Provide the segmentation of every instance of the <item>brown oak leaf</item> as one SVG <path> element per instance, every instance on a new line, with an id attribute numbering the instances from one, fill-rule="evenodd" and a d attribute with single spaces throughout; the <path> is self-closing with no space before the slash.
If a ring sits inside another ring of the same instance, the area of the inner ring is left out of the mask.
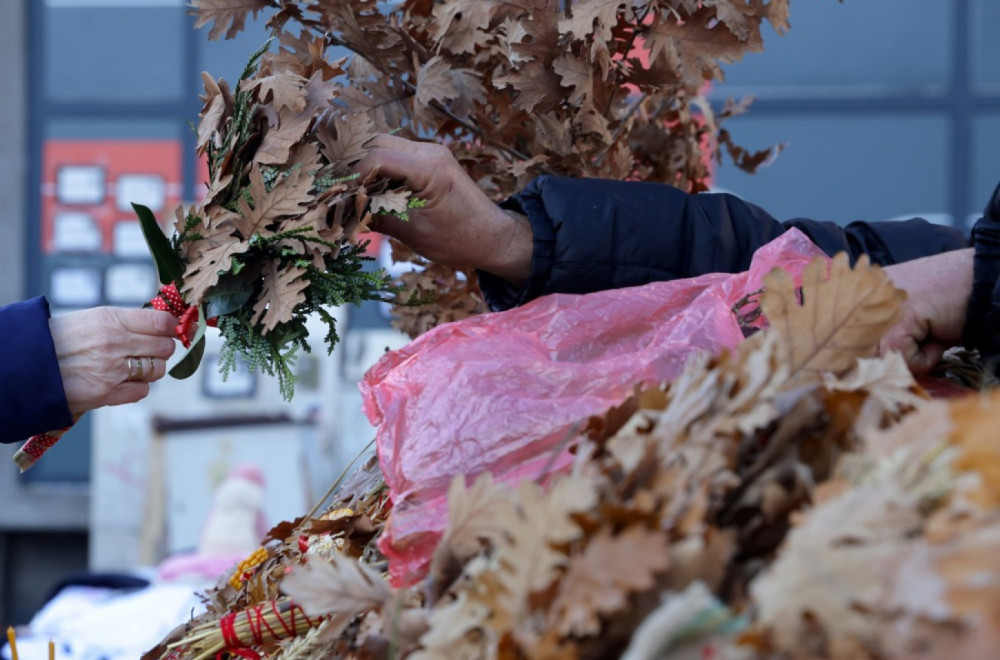
<path id="1" fill-rule="evenodd" d="M 435 551 L 435 556 L 449 554 L 462 558 L 470 557 L 481 549 L 483 540 L 494 544 L 503 533 L 505 529 L 501 522 L 502 515 L 508 515 L 512 500 L 512 492 L 508 486 L 495 483 L 487 472 L 477 478 L 471 487 L 467 489 L 464 476 L 458 475 L 454 478 L 448 492 L 448 524 L 445 532 Z"/>
<path id="2" fill-rule="evenodd" d="M 364 562 L 333 552 L 325 561 L 316 560 L 298 566 L 281 583 L 282 590 L 303 608 L 304 612 L 310 616 L 335 613 L 355 615 L 367 611 L 384 607 L 393 596 L 393 591 L 379 573 Z"/>
<path id="3" fill-rule="evenodd" d="M 551 609 L 555 629 L 563 635 L 594 635 L 601 630 L 601 615 L 610 615 L 627 608 L 629 594 L 648 590 L 655 585 L 655 576 L 669 567 L 669 545 L 665 533 L 634 525 L 615 536 L 608 527 L 602 528 L 588 543 L 582 554 L 573 556 L 560 583 L 560 590 Z"/>
<path id="4" fill-rule="evenodd" d="M 715 23 L 714 11 L 703 9 L 690 16 L 682 24 L 673 17 L 663 18 L 658 15 L 645 33 L 645 44 L 648 48 L 650 61 L 655 62 L 662 58 L 679 73 L 682 80 L 695 89 L 705 81 L 723 78 L 719 63 L 729 63 L 737 60 L 747 52 L 758 52 L 763 48 L 759 32 L 752 33 L 748 39 L 742 40 L 723 24 Z"/>
<path id="5" fill-rule="evenodd" d="M 245 198 L 239 201 L 239 214 L 232 217 L 229 223 L 238 233 L 243 240 L 248 240 L 255 234 L 266 236 L 273 234 L 268 226 L 280 218 L 288 216 L 297 216 L 303 213 L 313 197 L 311 190 L 313 183 L 313 176 L 300 167 L 291 171 L 284 177 L 277 180 L 271 190 L 267 190 L 260 168 L 251 168 L 249 176 L 250 184 L 249 189 L 252 200 L 252 206 Z"/>
<path id="6" fill-rule="evenodd" d="M 249 243 L 228 235 L 223 234 L 198 242 L 189 250 L 189 262 L 185 271 L 182 291 L 184 299 L 193 305 L 200 302 L 209 289 L 217 283 L 221 274 L 230 270 L 234 256 L 245 253 L 249 248 Z"/>
<path id="7" fill-rule="evenodd" d="M 559 20 L 559 32 L 570 35 L 573 39 L 584 40 L 590 37 L 599 42 L 611 41 L 613 28 L 618 24 L 618 15 L 623 5 L 628 6 L 625 1 L 591 0 L 578 0 L 572 4 L 572 15 Z"/>
<path id="8" fill-rule="evenodd" d="M 761 308 L 785 353 L 791 376 L 788 387 L 818 379 L 824 371 L 842 375 L 853 367 L 857 359 L 875 354 L 880 338 L 899 318 L 905 293 L 897 289 L 881 269 L 870 264 L 867 256 L 863 254 L 852 271 L 846 253 L 840 253 L 833 259 L 828 280 L 826 260 L 819 258 L 810 263 L 802 274 L 802 305 L 798 304 L 793 280 L 789 274 L 779 268 L 764 278 L 765 290 L 760 299 Z"/>
<path id="9" fill-rule="evenodd" d="M 232 39 L 244 28 L 248 15 L 252 12 L 255 20 L 259 11 L 275 4 L 270 0 L 192 0 L 191 6 L 197 17 L 194 28 L 200 28 L 210 22 L 214 23 L 209 32 L 209 40 L 217 40 L 225 30 L 225 39 Z"/>
<path id="10" fill-rule="evenodd" d="M 376 135 L 374 122 L 370 114 L 361 112 L 347 114 L 335 113 L 325 122 L 318 126 L 316 136 L 321 146 L 321 152 L 337 170 L 344 169 L 362 159 L 367 152 L 364 145 Z"/>
<path id="11" fill-rule="evenodd" d="M 254 79 L 247 88 L 259 88 L 258 99 L 263 103 L 271 103 L 277 111 L 286 108 L 298 112 L 303 110 L 306 105 L 304 90 L 306 80 L 300 75 L 287 71 L 280 71 L 270 75 Z"/>
<path id="12" fill-rule="evenodd" d="M 567 53 L 556 59 L 553 64 L 553 70 L 561 79 L 563 87 L 569 87 L 573 89 L 568 98 L 569 102 L 575 106 L 581 106 L 585 100 L 593 101 L 594 70 L 592 66 L 586 59 Z"/>
<path id="13" fill-rule="evenodd" d="M 531 593 L 547 588 L 557 575 L 557 569 L 566 563 L 566 555 L 555 548 L 556 544 L 564 544 L 579 536 L 582 532 L 571 516 L 572 512 L 590 509 L 596 501 L 595 482 L 585 477 L 565 477 L 555 482 L 547 494 L 533 482 L 523 482 L 515 492 L 514 506 L 499 516 L 499 521 L 506 529 L 506 535 L 499 545 L 497 556 L 503 576 L 503 591 L 498 595 L 497 610 L 514 620 L 524 613 L 524 605 Z"/>
<path id="14" fill-rule="evenodd" d="M 276 261 L 271 260 L 265 265 L 262 289 L 258 300 L 253 309 L 252 324 L 262 324 L 262 334 L 266 334 L 280 323 L 290 320 L 296 306 L 305 301 L 305 290 L 309 285 L 305 269 L 288 265 L 279 271 Z"/>
<path id="15" fill-rule="evenodd" d="M 496 0 L 447 0 L 434 8 L 434 15 L 437 24 L 433 39 L 439 42 L 452 53 L 468 53 L 474 51 L 476 47 L 484 43 L 491 36 L 486 32 L 496 7 L 500 2 Z"/>
<path id="16" fill-rule="evenodd" d="M 231 114 L 233 100 L 227 84 L 224 80 L 215 81 L 208 73 L 203 72 L 202 77 L 205 93 L 201 97 L 204 105 L 199 115 L 200 122 L 198 126 L 196 147 L 200 152 L 211 142 L 217 142 L 221 122 L 226 115 Z"/>
<path id="17" fill-rule="evenodd" d="M 408 204 L 410 197 L 410 192 L 406 190 L 397 189 L 395 190 L 388 190 L 382 193 L 375 194 L 370 197 L 370 212 L 375 215 L 392 213 L 393 214 L 406 214 L 408 209 Z"/>

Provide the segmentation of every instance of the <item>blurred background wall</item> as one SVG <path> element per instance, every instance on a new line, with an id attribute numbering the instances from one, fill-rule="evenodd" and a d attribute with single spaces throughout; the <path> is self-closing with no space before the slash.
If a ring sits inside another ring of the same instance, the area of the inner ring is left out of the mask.
<path id="1" fill-rule="evenodd" d="M 138 305 L 155 293 L 155 278 L 127 201 L 142 201 L 166 214 L 180 201 L 194 201 L 204 174 L 195 157 L 193 133 L 184 122 L 198 119 L 201 70 L 235 81 L 249 54 L 266 38 L 262 25 L 253 25 L 234 41 L 210 44 L 185 13 L 184 0 L 3 0 L 0 5 L 0 305 L 40 293 L 48 295 L 56 311 L 101 304 Z M 786 148 L 772 165 L 751 178 L 724 164 L 717 172 L 716 185 L 758 203 L 780 219 L 802 216 L 847 222 L 919 215 L 967 229 L 1000 176 L 1000 41 L 988 38 L 1000 19 L 997 0 L 792 0 L 790 33 L 767 36 L 766 52 L 727 67 L 727 82 L 712 87 L 713 102 L 752 93 L 757 99 L 747 115 L 728 122 L 737 143 L 754 149 L 785 142 Z M 171 545 L 168 519 L 183 519 L 185 503 L 166 492 L 180 484 L 171 450 L 196 438 L 206 448 L 188 474 L 203 487 L 252 450 L 240 440 L 268 428 L 297 453 L 295 474 L 275 477 L 284 490 L 310 483 L 301 498 L 309 502 L 370 439 L 354 383 L 385 348 L 402 342 L 375 305 L 342 311 L 344 342 L 331 359 L 319 351 L 300 365 L 301 384 L 294 405 L 283 404 L 269 378 L 238 373 L 227 385 L 216 380 L 208 363 L 192 381 L 158 383 L 145 403 L 91 415 L 32 471 L 19 476 L 11 463 L 0 470 L 0 623 L 27 621 L 54 585 L 74 571 L 126 569 L 153 561 Z M 160 493 L 150 505 L 150 490 Z"/>

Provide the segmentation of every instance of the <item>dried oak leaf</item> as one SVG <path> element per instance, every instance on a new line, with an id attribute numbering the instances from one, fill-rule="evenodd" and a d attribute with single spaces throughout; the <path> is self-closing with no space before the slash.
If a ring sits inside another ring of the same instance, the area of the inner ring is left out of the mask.
<path id="1" fill-rule="evenodd" d="M 842 374 L 851 369 L 859 358 L 873 355 L 883 334 L 898 320 L 905 293 L 896 289 L 882 270 L 869 264 L 867 256 L 863 254 L 852 271 L 846 253 L 840 253 L 832 261 L 828 280 L 826 276 L 826 260 L 819 258 L 810 263 L 802 274 L 802 305 L 798 304 L 793 278 L 781 269 L 772 271 L 764 280 L 765 290 L 760 299 L 761 308 L 786 355 L 790 378 L 787 388 L 818 380 L 823 372 Z"/>
<path id="2" fill-rule="evenodd" d="M 408 656 L 409 660 L 477 660 L 494 656 L 499 641 L 496 635 L 486 624 L 491 615 L 491 610 L 486 604 L 476 599 L 470 598 L 468 592 L 461 592 L 457 598 L 437 606 L 432 610 L 429 618 L 430 628 L 420 639 L 421 648 Z"/>
<path id="3" fill-rule="evenodd" d="M 199 241 L 192 245 L 186 270 L 182 290 L 185 299 L 193 302 L 202 300 L 211 287 L 217 283 L 221 274 L 230 270 L 234 256 L 245 253 L 250 247 L 248 242 L 239 240 L 223 232 L 212 237 Z"/>
<path id="4" fill-rule="evenodd" d="M 339 88 L 335 81 L 324 80 L 322 71 L 316 71 L 299 90 L 302 100 L 302 109 L 297 111 L 286 110 L 282 111 L 264 103 L 258 107 L 266 113 L 270 127 L 264 134 L 260 144 L 254 155 L 254 162 L 265 165 L 285 165 L 288 161 L 291 150 L 305 137 L 314 118 L 332 108 L 332 102 L 338 94 Z"/>
<path id="5" fill-rule="evenodd" d="M 263 281 L 260 296 L 253 309 L 252 324 L 262 324 L 262 334 L 266 334 L 280 323 L 290 320 L 294 314 L 295 307 L 305 301 L 305 290 L 309 285 L 305 269 L 295 266 L 287 266 L 280 270 L 276 261 L 272 260 L 265 263 Z"/>
<path id="6" fill-rule="evenodd" d="M 597 634 L 601 628 L 601 616 L 612 615 L 627 608 L 629 594 L 647 590 L 655 585 L 655 576 L 669 567 L 669 545 L 664 532 L 634 525 L 615 536 L 606 526 L 590 539 L 582 553 L 572 556 L 560 584 L 560 590 L 550 610 L 556 631 L 565 636 L 574 635 L 584 636 Z"/>
<path id="7" fill-rule="evenodd" d="M 505 530 L 501 520 L 509 514 L 512 503 L 512 492 L 508 486 L 495 483 L 489 473 L 484 473 L 478 477 L 471 487 L 466 489 L 465 479 L 463 475 L 456 475 L 448 491 L 448 522 L 447 527 L 435 553 L 449 553 L 463 559 L 470 557 L 481 549 L 483 540 L 493 544 L 501 537 Z"/>
<path id="8" fill-rule="evenodd" d="M 410 192 L 406 190 L 396 189 L 372 195 L 369 201 L 369 209 L 372 214 L 406 214 L 408 209 L 408 204 L 410 197 Z"/>
<path id="9" fill-rule="evenodd" d="M 519 69 L 493 77 L 493 85 L 499 89 L 504 89 L 508 86 L 512 87 L 517 93 L 517 97 L 513 102 L 513 107 L 526 112 L 533 112 L 537 107 L 546 112 L 558 104 L 561 96 L 559 92 L 560 79 L 551 68 L 541 61 L 531 61 Z"/>
<path id="10" fill-rule="evenodd" d="M 197 130 L 197 137 L 196 148 L 200 152 L 211 142 L 216 141 L 220 126 L 224 118 L 232 114 L 233 99 L 226 82 L 222 80 L 216 81 L 207 73 L 203 71 L 202 76 L 205 93 L 201 97 L 203 104 L 199 117 L 200 121 Z"/>
<path id="11" fill-rule="evenodd" d="M 452 100 L 458 95 L 458 91 L 450 74 L 453 66 L 450 61 L 440 56 L 434 56 L 420 67 L 417 73 L 416 92 L 416 100 L 420 105 L 429 106 L 433 101 L 446 102 Z"/>
<path id="12" fill-rule="evenodd" d="M 448 0 L 435 6 L 434 13 L 436 28 L 433 39 L 452 53 L 471 53 L 479 46 L 484 45 L 491 36 L 486 30 L 489 26 L 497 5 L 502 3 L 498 0 Z"/>
<path id="13" fill-rule="evenodd" d="M 266 186 L 260 168 L 251 168 L 249 176 L 249 192 L 253 201 L 252 205 L 244 198 L 240 198 L 238 215 L 231 216 L 227 223 L 245 242 L 256 234 L 266 237 L 274 234 L 270 226 L 282 217 L 303 215 L 312 200 L 313 177 L 303 166 L 292 170 L 285 176 L 278 179 L 269 191 Z"/>
<path id="14" fill-rule="evenodd" d="M 913 499 L 892 482 L 860 486 L 815 508 L 805 516 L 804 522 L 790 532 L 776 560 L 765 573 L 751 584 L 751 594 L 758 610 L 758 623 L 769 629 L 780 650 L 790 651 L 815 645 L 817 632 L 829 639 L 851 639 L 867 643 L 876 642 L 878 621 L 868 612 L 885 598 L 888 579 L 910 552 L 914 535 L 921 529 L 922 517 Z"/>
<path id="15" fill-rule="evenodd" d="M 576 40 L 585 40 L 591 37 L 597 42 L 607 42 L 612 40 L 612 31 L 619 21 L 618 16 L 623 4 L 627 8 L 629 4 L 621 0 L 617 1 L 599 0 L 579 0 L 573 3 L 571 16 L 562 17 L 559 21 L 559 30 L 561 34 L 566 34 Z"/>
<path id="16" fill-rule="evenodd" d="M 593 101 L 594 81 L 593 68 L 589 60 L 576 56 L 569 52 L 557 58 L 553 63 L 553 69 L 561 79 L 562 86 L 572 88 L 572 92 L 568 95 L 568 100 L 571 105 L 579 107 L 583 105 L 585 101 Z"/>
<path id="17" fill-rule="evenodd" d="M 751 37 L 751 31 L 759 25 L 759 19 L 754 21 L 760 8 L 753 3 L 737 2 L 730 0 L 703 0 L 703 6 L 710 8 L 714 8 L 718 22 L 725 25 L 738 39 L 745 41 Z"/>
<path id="18" fill-rule="evenodd" d="M 557 569 L 567 561 L 565 553 L 555 548 L 556 544 L 564 544 L 578 537 L 582 531 L 572 517 L 573 512 L 590 510 L 596 503 L 595 481 L 585 477 L 576 476 L 561 478 L 555 482 L 547 493 L 533 482 L 522 482 L 515 492 L 514 506 L 507 511 L 502 511 L 497 521 L 507 530 L 505 536 L 498 545 L 497 559 L 503 581 L 495 609 L 513 620 L 526 614 L 524 610 L 530 594 L 547 588 L 557 576 Z"/>
<path id="19" fill-rule="evenodd" d="M 282 590 L 303 608 L 304 612 L 310 616 L 334 613 L 343 614 L 357 614 L 370 610 L 383 608 L 393 597 L 393 592 L 381 575 L 374 569 L 362 562 L 334 552 L 326 561 L 315 558 L 307 564 L 297 566 L 293 572 L 281 582 Z"/>
<path id="20" fill-rule="evenodd" d="M 486 547 L 494 546 L 506 529 L 499 523 L 512 505 L 512 493 L 509 487 L 494 483 L 489 472 L 478 477 L 470 489 L 466 490 L 464 475 L 458 475 L 454 478 L 448 492 L 448 522 L 445 532 L 435 548 L 426 582 L 426 592 L 430 603 L 435 603 L 461 574 L 464 563 Z"/>
<path id="21" fill-rule="evenodd" d="M 304 91 L 306 79 L 299 75 L 288 71 L 278 71 L 278 72 L 251 80 L 246 89 L 259 89 L 258 96 L 259 102 L 271 104 L 279 112 L 284 108 L 297 112 L 301 111 L 307 106 Z"/>
<path id="22" fill-rule="evenodd" d="M 344 169 L 363 158 L 368 153 L 364 145 L 376 135 L 374 120 L 368 113 L 358 112 L 349 114 L 334 113 L 329 120 L 319 125 L 316 132 L 316 137 L 321 146 L 321 153 L 337 170 Z"/>
<path id="23" fill-rule="evenodd" d="M 970 396 L 953 403 L 951 407 L 951 416 L 953 427 L 950 441 L 960 449 L 960 454 L 956 461 L 956 468 L 977 473 L 981 478 L 981 484 L 976 490 L 974 497 L 984 508 L 993 509 L 1000 507 L 1000 444 L 997 440 L 997 426 L 1000 419 L 1000 390 L 994 390 L 987 395 Z"/>
<path id="24" fill-rule="evenodd" d="M 862 409 L 853 425 L 857 428 L 871 427 L 876 428 L 882 426 L 886 418 L 895 419 L 904 412 L 920 407 L 927 402 L 927 398 L 917 385 L 901 354 L 897 352 L 892 352 L 881 358 L 863 358 L 858 360 L 854 369 L 842 379 L 828 372 L 822 375 L 824 388 L 828 391 L 863 392 L 867 395 Z"/>
<path id="25" fill-rule="evenodd" d="M 193 11 L 197 16 L 195 27 L 197 29 L 213 21 L 209 34 L 209 40 L 216 40 L 226 31 L 226 39 L 233 39 L 244 27 L 247 18 L 251 11 L 255 20 L 258 12 L 275 4 L 270 0 L 192 0 L 191 5 Z"/>
<path id="26" fill-rule="evenodd" d="M 673 16 L 665 18 L 659 13 L 644 35 L 649 52 L 650 69 L 664 61 L 670 69 L 679 73 L 686 86 L 697 89 L 704 81 L 723 78 L 719 64 L 736 61 L 748 52 L 759 52 L 763 47 L 759 31 L 752 32 L 747 39 L 741 39 L 723 24 L 716 24 L 715 11 L 703 7 L 680 22 Z"/>

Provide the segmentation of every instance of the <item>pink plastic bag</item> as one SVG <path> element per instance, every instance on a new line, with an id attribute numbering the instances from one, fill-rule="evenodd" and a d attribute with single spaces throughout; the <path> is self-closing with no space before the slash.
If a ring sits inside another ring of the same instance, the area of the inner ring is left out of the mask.
<path id="1" fill-rule="evenodd" d="M 638 383 L 650 384 L 675 378 L 693 351 L 715 352 L 735 346 L 744 338 L 731 309 L 742 297 L 761 288 L 762 277 L 778 266 L 798 276 L 811 259 L 823 253 L 796 229 L 759 249 L 748 273 L 718 274 L 583 295 L 550 295 L 509 311 L 478 316 L 435 328 L 400 350 L 388 353 L 367 373 L 361 386 L 365 412 L 377 430 L 376 445 L 394 508 L 379 547 L 390 560 L 390 575 L 396 584 L 408 584 L 422 577 L 447 518 L 446 490 L 455 474 L 464 474 L 470 481 L 485 470 L 509 484 L 566 468 L 570 458 L 562 446 L 574 424 L 621 403 Z"/>

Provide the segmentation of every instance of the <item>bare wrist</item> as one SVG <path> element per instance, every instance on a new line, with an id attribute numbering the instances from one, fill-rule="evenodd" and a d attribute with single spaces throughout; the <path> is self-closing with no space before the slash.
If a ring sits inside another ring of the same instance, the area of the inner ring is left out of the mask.
<path id="1" fill-rule="evenodd" d="M 495 248 L 483 261 L 481 269 L 491 273 L 519 287 L 526 283 L 531 273 L 533 249 L 533 235 L 530 222 L 526 216 L 511 210 L 506 210 L 496 207 L 497 211 L 493 244 Z"/>

